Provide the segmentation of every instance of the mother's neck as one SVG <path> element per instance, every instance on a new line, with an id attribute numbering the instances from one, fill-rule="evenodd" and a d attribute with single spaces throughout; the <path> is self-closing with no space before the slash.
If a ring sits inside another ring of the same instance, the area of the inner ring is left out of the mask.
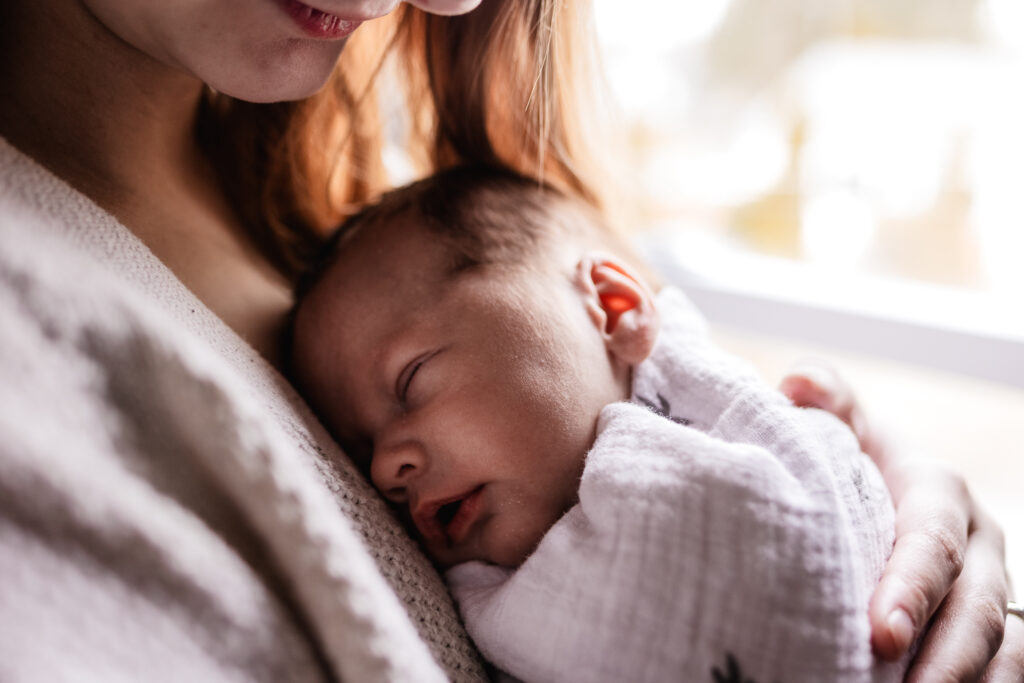
<path id="1" fill-rule="evenodd" d="M 77 0 L 36 0 L 3 4 L 0 14 L 0 133 L 15 145 L 115 214 L 143 184 L 178 174 L 193 175 L 199 161 L 192 127 L 203 85 L 194 77 L 152 59 L 114 35 Z"/>
<path id="2" fill-rule="evenodd" d="M 262 254 L 224 195 L 213 169 L 199 149 L 194 130 L 202 82 L 151 58 L 119 39 L 86 10 L 80 0 L 0 0 L 0 134 L 119 219 L 206 305 L 269 360 L 276 362 L 278 333 L 291 303 L 290 286 Z"/>

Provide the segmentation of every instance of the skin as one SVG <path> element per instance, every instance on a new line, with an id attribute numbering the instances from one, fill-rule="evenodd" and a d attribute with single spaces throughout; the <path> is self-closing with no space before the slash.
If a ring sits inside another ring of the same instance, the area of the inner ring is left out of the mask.
<path id="1" fill-rule="evenodd" d="M 291 301 L 290 285 L 263 257 L 219 190 L 211 166 L 194 139 L 195 117 L 204 83 L 229 94 L 253 101 L 288 100 L 312 95 L 325 83 L 346 41 L 308 38 L 275 0 L 37 0 L 0 4 L 0 82 L 4 96 L 0 105 L 0 131 L 8 140 L 111 213 L 133 232 L 200 300 L 274 364 L 278 361 L 277 341 Z M 317 0 L 317 8 L 351 19 L 369 20 L 392 11 L 398 1 Z M 448 13 L 471 10 L 480 0 L 431 0 L 425 8 Z"/>
<path id="2" fill-rule="evenodd" d="M 482 266 L 451 275 L 452 252 L 433 235 L 408 218 L 359 233 L 299 309 L 295 331 L 295 359 L 300 382 L 330 428 L 368 468 L 373 484 L 413 521 L 429 554 L 443 567 L 473 559 L 506 566 L 518 566 L 546 532 L 575 502 L 585 456 L 594 440 L 598 415 L 605 404 L 629 398 L 629 367 L 651 351 L 657 322 L 649 292 L 619 266 L 612 271 L 608 259 L 590 259 L 565 268 L 551 257 L 526 265 Z M 432 528 L 437 503 L 480 490 L 471 525 L 464 538 Z M 614 288 L 632 310 L 610 319 L 600 295 Z"/>
<path id="3" fill-rule="evenodd" d="M 244 100 L 256 102 L 300 99 L 314 93 L 325 83 L 347 39 L 326 40 L 310 38 L 282 10 L 280 0 L 188 0 L 176 2 L 109 0 L 82 0 L 85 9 L 118 38 L 141 54 L 181 73 L 201 75 L 201 80 L 218 91 Z M 367 21 L 389 14 L 398 4 L 398 0 L 313 0 L 309 6 L 348 21 Z M 419 0 L 411 4 L 439 14 L 459 14 L 473 9 L 480 0 Z"/>
<path id="4" fill-rule="evenodd" d="M 264 0 L 245 2 L 245 12 L 234 16 L 221 10 L 237 6 L 234 0 L 189 0 L 187 6 L 218 23 L 218 31 L 200 31 L 179 12 L 178 3 L 155 0 L 38 0 L 0 4 L 0 135 L 121 220 L 202 302 L 272 362 L 278 362 L 276 340 L 291 301 L 288 284 L 264 261 L 232 209 L 218 191 L 209 165 L 191 137 L 201 85 L 219 79 L 225 93 L 254 89 L 250 97 L 263 102 L 302 95 L 280 74 L 291 73 L 313 91 L 328 77 L 319 48 L 279 52 L 296 62 L 294 69 L 253 58 L 246 50 L 230 38 L 236 35 L 266 35 L 251 24 L 268 13 L 249 11 Z M 905 487 L 887 474 L 902 522 L 898 547 L 872 602 L 872 623 L 877 652 L 889 658 L 905 650 L 906 642 L 889 624 L 894 609 L 902 609 L 911 619 L 914 634 L 922 633 L 933 614 L 935 626 L 911 676 L 924 680 L 969 680 L 982 671 L 988 680 L 1021 680 L 1024 669 L 1024 630 L 1013 619 L 1006 631 L 986 613 L 979 616 L 968 596 L 982 596 L 992 605 L 1007 593 L 1001 530 L 980 513 L 960 477 L 934 471 L 928 481 L 905 477 Z M 366 18 L 391 10 L 396 1 L 364 2 L 324 1 L 317 8 Z M 850 393 L 842 382 L 825 386 L 819 397 L 839 405 Z M 440 0 L 423 4 L 432 11 L 460 11 L 475 3 Z M 281 31 L 296 40 L 285 23 Z"/>

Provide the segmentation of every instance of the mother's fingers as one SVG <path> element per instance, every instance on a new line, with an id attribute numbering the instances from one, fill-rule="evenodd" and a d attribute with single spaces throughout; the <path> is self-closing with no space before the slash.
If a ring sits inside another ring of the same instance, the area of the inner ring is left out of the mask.
<path id="1" fill-rule="evenodd" d="M 849 425 L 852 420 L 852 415 L 857 405 L 852 390 L 833 368 L 827 365 L 811 361 L 803 361 L 787 374 L 780 382 L 780 390 L 799 407 L 815 407 L 831 412 Z"/>
<path id="2" fill-rule="evenodd" d="M 877 655 L 888 660 L 900 658 L 947 595 L 962 570 L 968 543 L 968 534 L 972 504 L 962 480 L 932 466 L 919 470 L 911 466 L 900 465 L 891 469 L 889 484 L 898 503 L 896 511 L 896 540 L 893 552 L 872 598 L 869 611 L 873 647 Z M 1000 555 L 999 568 L 1003 567 Z"/>
<path id="3" fill-rule="evenodd" d="M 953 681 L 978 680 L 1002 644 L 1006 620 L 1007 590 L 1006 574 L 1003 567 L 1002 536 L 998 527 L 984 524 L 970 535 L 964 569 L 937 613 L 907 676 L 907 681 Z"/>
<path id="4" fill-rule="evenodd" d="M 894 550 L 871 600 L 870 615 L 873 649 L 884 659 L 899 659 L 919 634 L 926 632 L 910 675 L 912 680 L 976 680 L 983 671 L 987 680 L 1024 682 L 1024 622 L 1013 616 L 1004 636 L 1004 613 L 1008 582 L 1005 574 L 1002 531 L 975 506 L 962 477 L 944 471 L 935 464 L 915 466 L 893 460 L 875 425 L 868 422 L 851 389 L 832 368 L 811 363 L 802 365 L 783 380 L 781 389 L 798 406 L 824 408 L 850 425 L 864 450 L 881 469 L 896 506 L 896 539 Z"/>
<path id="5" fill-rule="evenodd" d="M 1003 641 L 996 655 L 991 661 L 982 678 L 983 683 L 1019 683 L 1024 680 L 1024 619 L 1010 614 L 1007 619 Z"/>
<path id="6" fill-rule="evenodd" d="M 881 470 L 885 469 L 889 460 L 887 450 L 875 427 L 867 418 L 851 387 L 832 366 L 815 361 L 804 360 L 790 371 L 780 382 L 780 390 L 798 407 L 818 408 L 830 412 L 848 425 L 858 440 L 861 448 Z"/>

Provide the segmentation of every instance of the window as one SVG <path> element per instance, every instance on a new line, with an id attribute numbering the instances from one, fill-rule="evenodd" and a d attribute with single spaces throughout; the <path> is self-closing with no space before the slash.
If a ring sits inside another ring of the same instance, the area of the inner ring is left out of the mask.
<path id="1" fill-rule="evenodd" d="M 627 10 L 613 0 L 596 0 L 595 13 L 610 85 L 621 105 L 626 127 L 632 222 L 669 278 L 683 282 L 712 319 L 927 363 L 1024 386 L 1024 266 L 1024 5 L 1017 0 L 946 0 L 926 3 L 888 0 L 712 0 L 676 2 L 637 0 Z M 848 323 L 860 332 L 850 337 Z"/>

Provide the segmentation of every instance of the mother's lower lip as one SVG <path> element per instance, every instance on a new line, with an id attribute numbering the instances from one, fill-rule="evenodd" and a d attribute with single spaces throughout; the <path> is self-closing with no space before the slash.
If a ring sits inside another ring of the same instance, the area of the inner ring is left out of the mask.
<path id="1" fill-rule="evenodd" d="M 297 0 L 280 0 L 281 5 L 293 20 L 304 33 L 314 38 L 329 40 L 336 40 L 346 37 L 361 25 L 361 21 L 347 20 L 339 17 L 316 9 Z"/>
<path id="2" fill-rule="evenodd" d="M 481 485 L 466 497 L 462 502 L 454 518 L 450 521 L 445 530 L 450 545 L 456 545 L 464 541 L 481 511 L 483 486 Z"/>

